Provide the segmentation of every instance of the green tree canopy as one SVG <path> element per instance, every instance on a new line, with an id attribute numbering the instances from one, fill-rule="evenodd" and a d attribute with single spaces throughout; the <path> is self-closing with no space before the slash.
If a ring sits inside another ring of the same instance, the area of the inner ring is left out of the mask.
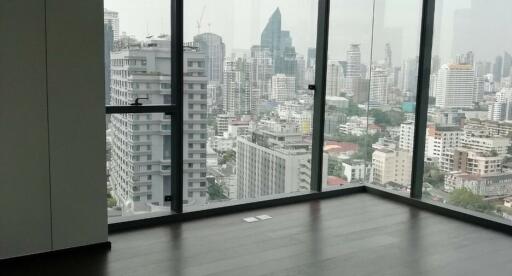
<path id="1" fill-rule="evenodd" d="M 481 212 L 489 213 L 495 210 L 495 207 L 491 204 L 489 202 L 485 201 L 483 197 L 475 194 L 470 190 L 466 188 L 455 189 L 450 195 L 449 200 L 450 204 L 472 210 L 476 211 Z"/>

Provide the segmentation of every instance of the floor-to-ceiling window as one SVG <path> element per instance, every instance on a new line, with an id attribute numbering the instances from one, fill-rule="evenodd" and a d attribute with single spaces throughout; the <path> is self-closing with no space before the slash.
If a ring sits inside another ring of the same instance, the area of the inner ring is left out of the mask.
<path id="1" fill-rule="evenodd" d="M 343 187 L 351 184 L 372 183 L 400 192 L 408 192 L 411 184 L 411 167 L 414 143 L 415 105 L 417 93 L 419 39 L 419 29 L 421 18 L 421 1 L 369 0 L 363 1 L 341 0 L 332 0 L 331 4 L 330 17 L 329 47 L 326 80 L 326 105 L 324 129 L 324 153 L 327 157 L 323 166 L 328 168 L 327 184 L 329 188 Z"/>
<path id="2" fill-rule="evenodd" d="M 183 125 L 184 143 L 183 200 L 186 211 L 204 207 L 212 208 L 228 203 L 258 200 L 310 191 L 313 99 L 313 91 L 308 90 L 308 84 L 314 83 L 315 56 L 311 49 L 316 46 L 318 0 L 243 0 L 239 1 L 219 0 L 192 0 L 184 2 L 184 21 L 183 26 L 185 47 L 184 52 L 183 102 L 184 112 Z"/>
<path id="3" fill-rule="evenodd" d="M 171 105 L 171 90 L 170 19 L 170 1 L 104 0 L 105 75 L 105 104 L 110 107 L 106 118 L 107 126 L 106 132 L 107 146 L 107 187 L 108 213 L 110 221 L 119 221 L 129 217 L 163 215 L 170 215 L 171 175 L 171 115 L 165 112 L 165 107 Z"/>
<path id="4" fill-rule="evenodd" d="M 424 197 L 432 200 L 507 219 L 512 219 L 512 174 L 510 170 L 512 118 L 511 106 L 512 100 L 512 39 L 506 32 L 512 25 L 512 20 L 508 12 L 512 7 L 512 2 L 504 0 L 485 1 L 481 0 L 459 0 L 455 1 L 437 1 L 434 34 L 434 45 L 432 54 L 427 129 L 425 149 Z"/>

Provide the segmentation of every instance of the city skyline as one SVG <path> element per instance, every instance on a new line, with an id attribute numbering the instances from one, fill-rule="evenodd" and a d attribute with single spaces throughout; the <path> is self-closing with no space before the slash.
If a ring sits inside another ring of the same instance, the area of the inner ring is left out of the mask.
<path id="1" fill-rule="evenodd" d="M 307 90 L 307 84 L 315 81 L 315 49 L 307 47 L 302 53 L 297 50 L 297 44 L 306 45 L 300 37 L 315 36 L 315 31 L 297 31 L 281 6 L 260 4 L 264 9 L 274 6 L 264 17 L 253 13 L 258 18 L 250 28 L 246 26 L 243 9 L 227 20 L 241 20 L 240 27 L 227 26 L 227 32 L 209 33 L 196 24 L 195 36 L 185 39 L 185 85 L 185 154 L 184 201 L 187 208 L 238 200 L 309 191 L 311 173 L 313 93 Z M 374 34 L 359 27 L 366 25 L 350 25 L 357 36 L 336 35 L 341 29 L 331 28 L 331 44 L 343 43 L 343 47 L 330 47 L 328 57 L 325 120 L 325 145 L 323 151 L 322 187 L 334 188 L 367 181 L 398 192 L 408 193 L 410 189 L 413 151 L 419 58 L 408 49 L 417 48 L 419 37 L 409 38 L 405 28 L 391 27 L 385 23 L 392 2 L 375 1 Z M 478 43 L 468 46 L 460 41 L 471 41 L 466 34 L 467 20 L 480 14 L 463 5 L 455 7 L 440 0 L 442 14 L 453 10 L 453 38 L 433 47 L 438 53 L 454 52 L 443 57 L 433 54 L 429 96 L 429 113 L 425 149 L 425 196 L 441 202 L 464 206 L 454 201 L 453 197 L 465 189 L 481 200 L 485 211 L 501 216 L 512 215 L 512 210 L 505 215 L 500 212 L 499 202 L 485 202 L 490 197 L 503 197 L 512 195 L 512 171 L 505 166 L 510 160 L 512 124 L 506 121 L 512 118 L 512 55 L 495 46 L 490 58 L 483 55 Z M 138 136 L 125 131 L 123 126 L 136 133 L 144 124 L 149 131 L 155 123 L 162 132 L 169 129 L 160 119 L 125 120 L 123 116 L 113 115 L 112 122 L 114 138 L 110 142 L 114 153 L 110 188 L 125 210 L 133 202 L 140 202 L 139 207 L 126 213 L 156 208 L 162 205 L 161 181 L 162 169 L 153 170 L 164 165 L 150 157 L 160 155 L 157 151 L 144 160 L 147 171 L 139 177 L 141 166 L 130 161 L 140 162 L 138 145 L 134 148 L 130 143 L 140 143 Z M 152 103 L 165 102 L 170 83 L 160 83 L 160 89 L 150 82 L 168 81 L 169 72 L 153 66 L 163 66 L 170 58 L 170 36 L 149 36 L 132 45 L 128 51 L 146 51 L 146 54 L 123 54 L 129 43 L 115 43 L 105 48 L 112 57 L 111 81 L 114 104 L 128 104 L 135 96 L 147 94 Z M 254 36 L 258 39 L 239 49 L 228 31 L 245 26 L 249 28 L 244 37 Z M 115 13 L 106 13 L 111 20 L 105 19 L 107 37 L 119 32 Z M 158 133 L 150 142 L 150 148 L 161 149 L 163 144 Z M 411 28 L 418 28 L 418 10 L 411 8 L 408 15 L 417 14 Z M 440 37 L 444 36 L 445 25 L 435 27 Z M 374 1 L 361 2 L 353 5 L 361 7 Z M 481 4 L 478 0 L 472 0 L 474 8 Z M 198 52 L 194 57 L 190 56 L 189 50 Z M 369 17 L 358 16 L 362 23 Z M 146 198 L 139 196 L 140 192 L 147 193 Z M 146 184 L 147 190 L 138 190 Z"/>

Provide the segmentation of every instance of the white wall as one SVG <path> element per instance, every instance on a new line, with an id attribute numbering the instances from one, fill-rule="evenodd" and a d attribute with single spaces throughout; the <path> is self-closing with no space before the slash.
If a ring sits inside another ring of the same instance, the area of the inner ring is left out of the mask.
<path id="1" fill-rule="evenodd" d="M 47 122 L 44 29 L 44 0 L 27 0 L 23 1 L 3 0 L 0 3 L 0 158 L 0 258 L 50 250 L 51 244 L 50 196 Z"/>
<path id="2" fill-rule="evenodd" d="M 103 61 L 103 4 L 101 0 L 1 0 L 0 7 L 0 142 L 2 146 L 0 158 L 0 259 L 15 256 L 103 242 L 107 240 L 106 188 L 105 161 L 105 135 Z"/>
<path id="3" fill-rule="evenodd" d="M 47 8 L 48 102 L 50 139 L 52 214 L 53 249 L 59 249 L 107 241 L 106 173 L 106 155 L 104 91 L 103 28 L 103 0 L 46 0 Z"/>

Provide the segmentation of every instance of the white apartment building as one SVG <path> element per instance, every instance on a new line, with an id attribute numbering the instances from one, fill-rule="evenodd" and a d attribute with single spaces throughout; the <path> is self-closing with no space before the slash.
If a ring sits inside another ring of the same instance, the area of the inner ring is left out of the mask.
<path id="1" fill-rule="evenodd" d="M 412 159 L 412 155 L 410 152 L 402 150 L 379 149 L 374 151 L 372 158 L 372 171 L 370 181 L 373 183 L 380 185 L 384 185 L 390 183 L 395 183 L 407 187 L 411 185 Z"/>
<path id="2" fill-rule="evenodd" d="M 441 158 L 443 153 L 449 152 L 450 150 L 459 146 L 461 139 L 464 134 L 464 132 L 461 128 L 457 127 L 449 126 L 430 126 L 427 130 L 427 146 L 426 157 L 431 158 Z"/>
<path id="3" fill-rule="evenodd" d="M 461 147 L 489 153 L 494 152 L 499 155 L 503 155 L 507 154 L 508 147 L 511 145 L 509 138 L 503 137 L 486 137 L 472 136 L 464 135 L 462 138 L 460 143 Z"/>
<path id="4" fill-rule="evenodd" d="M 349 100 L 347 98 L 341 97 L 331 96 L 327 96 L 326 99 L 326 106 L 331 106 L 333 107 L 342 109 L 343 108 L 348 108 L 349 104 Z"/>
<path id="5" fill-rule="evenodd" d="M 353 95 L 359 92 L 359 84 L 361 79 L 366 76 L 362 76 L 361 69 L 361 53 L 359 44 L 351 44 L 349 49 L 346 54 L 347 65 L 345 87 L 348 94 Z"/>
<path id="6" fill-rule="evenodd" d="M 215 116 L 216 122 L 216 134 L 220 136 L 224 135 L 224 133 L 228 131 L 228 127 L 229 125 L 236 117 L 230 114 L 219 114 Z"/>
<path id="7" fill-rule="evenodd" d="M 508 195 L 512 194 L 512 173 L 504 173 L 493 175 L 482 176 L 465 173 L 454 173 L 446 176 L 445 181 L 445 191 L 451 192 L 456 189 L 467 188 L 474 194 L 486 197 L 492 197 Z"/>
<path id="8" fill-rule="evenodd" d="M 388 75 L 386 69 L 375 66 L 374 67 L 371 73 L 370 88 L 369 96 L 370 105 L 375 106 L 379 106 L 387 104 L 388 92 Z"/>
<path id="9" fill-rule="evenodd" d="M 512 120 L 512 89 L 507 89 L 503 88 L 500 92 L 497 92 L 495 98 L 495 102 L 489 105 L 487 119 L 493 121 L 507 121 Z"/>
<path id="10" fill-rule="evenodd" d="M 436 99 L 436 106 L 442 108 L 473 108 L 474 104 L 474 71 L 472 65 L 446 64 L 441 67 L 442 68 L 438 71 L 435 95 Z"/>
<path id="11" fill-rule="evenodd" d="M 346 178 L 349 183 L 355 182 L 357 181 L 361 181 L 365 179 L 366 169 L 366 164 L 364 160 L 348 160 L 342 162 L 343 172 L 343 174 Z"/>
<path id="12" fill-rule="evenodd" d="M 290 77 L 283 74 L 278 74 L 273 76 L 272 77 L 272 84 L 271 99 L 278 101 L 286 101 L 292 98 L 295 93 L 295 77 Z"/>
<path id="13" fill-rule="evenodd" d="M 340 61 L 329 60 L 327 65 L 326 86 L 326 96 L 340 96 L 345 84 L 344 83 L 344 73 L 342 65 Z"/>
<path id="14" fill-rule="evenodd" d="M 483 176 L 488 175 L 492 175 L 504 172 L 503 171 L 503 166 L 504 156 L 482 151 L 460 147 L 453 150 L 453 171 Z"/>
<path id="15" fill-rule="evenodd" d="M 109 181 L 113 190 L 113 195 L 123 208 L 123 214 L 153 211 L 169 203 L 165 201 L 165 196 L 170 194 L 171 120 L 169 116 L 162 114 L 113 114 L 109 125 L 112 135 L 112 155 L 110 177 Z M 152 40 L 136 48 L 124 49 L 111 54 L 112 71 L 111 77 L 112 105 L 128 105 L 134 102 L 136 98 L 149 98 L 140 102 L 144 104 L 170 104 L 170 40 Z M 205 203 L 207 198 L 206 175 L 206 77 L 204 73 L 204 54 L 187 48 L 184 57 L 185 64 L 184 73 L 184 184 L 184 198 L 185 202 L 197 204 Z"/>
<path id="16" fill-rule="evenodd" d="M 375 122 L 374 118 L 370 117 L 362 117 L 352 116 L 354 117 L 350 117 L 346 123 L 339 126 L 339 131 L 344 134 L 346 134 L 358 136 L 363 136 L 369 134 L 376 134 L 371 132 L 373 131 L 367 127 Z"/>
<path id="17" fill-rule="evenodd" d="M 310 179 L 310 168 L 311 154 L 310 145 L 303 142 L 303 138 L 298 126 L 291 124 L 268 121 L 262 121 L 260 125 L 247 136 L 239 136 L 237 139 L 237 150 L 236 171 L 238 199 L 253 198 L 278 194 L 305 191 L 309 189 Z M 323 168 L 326 172 L 327 167 Z"/>
<path id="18" fill-rule="evenodd" d="M 415 125 L 413 121 L 408 121 L 401 124 L 400 129 L 399 144 L 399 148 L 408 151 L 412 153 L 413 152 L 414 144 L 414 135 Z"/>

